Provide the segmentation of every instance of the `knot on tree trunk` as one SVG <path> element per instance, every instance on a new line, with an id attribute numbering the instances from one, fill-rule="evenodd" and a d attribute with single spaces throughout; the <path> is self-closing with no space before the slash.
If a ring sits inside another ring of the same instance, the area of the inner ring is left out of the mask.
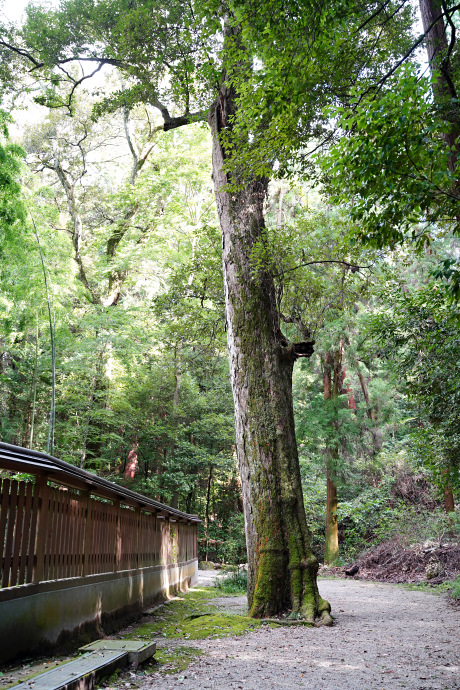
<path id="1" fill-rule="evenodd" d="M 294 352 L 296 359 L 300 357 L 310 357 L 314 352 L 314 347 L 315 341 L 311 339 L 310 341 L 306 341 L 293 344 Z"/>
<path id="2" fill-rule="evenodd" d="M 318 569 L 317 559 L 313 555 L 312 557 L 299 561 L 301 562 L 289 564 L 288 568 L 290 571 L 299 570 L 312 570 L 312 569 L 316 572 Z"/>

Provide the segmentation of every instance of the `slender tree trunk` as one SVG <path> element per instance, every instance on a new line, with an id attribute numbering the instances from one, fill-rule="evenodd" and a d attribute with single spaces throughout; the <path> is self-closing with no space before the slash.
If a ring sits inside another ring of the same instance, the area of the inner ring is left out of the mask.
<path id="1" fill-rule="evenodd" d="M 205 556 L 205 560 L 208 561 L 209 537 L 210 508 L 211 491 L 213 468 L 210 464 L 207 486 L 206 496 L 205 517 L 205 524 L 206 540 L 205 547 L 206 551 Z"/>
<path id="2" fill-rule="evenodd" d="M 136 437 L 128 453 L 127 460 L 125 466 L 125 470 L 124 474 L 125 478 L 125 481 L 131 480 L 132 481 L 135 477 L 138 467 L 138 454 L 139 442 Z"/>
<path id="3" fill-rule="evenodd" d="M 372 424 L 370 428 L 372 438 L 373 450 L 375 456 L 382 448 L 383 440 L 381 431 L 375 427 L 376 417 L 376 413 L 375 409 L 371 404 L 367 384 L 363 375 L 360 370 L 358 362 L 356 362 L 357 373 L 363 395 L 366 405 L 366 412 L 368 417 Z"/>
<path id="4" fill-rule="evenodd" d="M 176 411 L 179 405 L 180 397 L 180 389 L 182 373 L 181 369 L 180 358 L 181 347 L 179 342 L 175 348 L 174 365 L 174 383 L 173 406 Z"/>
<path id="5" fill-rule="evenodd" d="M 337 560 L 339 554 L 338 535 L 337 506 L 338 504 L 337 495 L 337 486 L 333 479 L 333 467 L 337 464 L 338 458 L 338 452 L 337 439 L 335 439 L 328 449 L 327 472 L 326 532 L 325 537 L 325 553 L 324 560 L 326 564 L 331 565 Z M 335 400 L 338 394 L 338 358 L 341 353 L 335 353 L 329 352 L 324 355 L 323 362 L 323 387 L 325 400 Z"/>
<path id="6" fill-rule="evenodd" d="M 420 11 L 424 30 L 427 34 L 426 39 L 426 46 L 428 59 L 432 72 L 438 73 L 434 85 L 434 96 L 438 105 L 444 107 L 444 119 L 451 124 L 450 131 L 444 134 L 445 141 L 451 152 L 449 159 L 449 168 L 452 173 L 456 173 L 460 148 L 460 143 L 457 139 L 460 135 L 460 111 L 458 105 L 456 87 L 454 82 L 445 19 L 441 16 L 444 3 L 439 0 L 419 0 Z M 457 181 L 453 188 L 457 194 L 460 190 L 460 183 L 457 176 Z"/>
<path id="7" fill-rule="evenodd" d="M 337 507 L 338 507 L 337 486 L 332 480 L 330 471 L 328 468 L 327 475 L 327 502 L 326 525 L 325 562 L 327 565 L 333 565 L 337 560 L 339 555 L 338 532 Z"/>
<path id="8" fill-rule="evenodd" d="M 33 375 L 32 384 L 32 402 L 31 421 L 30 425 L 29 448 L 31 449 L 33 448 L 34 428 L 36 409 L 37 378 L 38 366 L 38 346 L 39 336 L 38 317 L 37 313 L 36 327 L 35 350 L 35 355 Z"/>
<path id="9" fill-rule="evenodd" d="M 443 474 L 446 479 L 444 486 L 444 505 L 446 513 L 450 513 L 455 511 L 455 506 L 454 499 L 451 482 L 450 483 L 449 474 L 450 474 L 448 469 L 444 469 Z"/>
<path id="10" fill-rule="evenodd" d="M 455 511 L 455 507 L 453 494 L 452 487 L 449 485 L 445 487 L 444 491 L 444 495 L 445 509 L 447 513 L 453 512 Z"/>
<path id="11" fill-rule="evenodd" d="M 226 153 L 221 142 L 221 131 L 231 126 L 231 119 L 236 110 L 234 90 L 228 84 L 229 75 L 225 75 L 218 100 L 210 110 L 210 125 L 213 137 L 213 177 L 222 235 L 228 345 L 235 410 L 236 443 L 243 492 L 248 562 L 248 592 L 249 614 L 257 618 L 275 615 L 290 609 L 312 620 L 318 617 L 331 624 L 329 604 L 320 597 L 317 585 L 318 564 L 310 549 L 310 538 L 305 515 L 295 434 L 292 395 L 292 374 L 296 353 L 295 346 L 284 338 L 281 332 L 276 304 L 273 277 L 264 269 L 254 272 L 250 255 L 256 243 L 264 240 L 265 230 L 263 206 L 269 180 L 259 178 L 250 180 L 237 179 L 239 173 L 226 173 Z M 225 31 L 227 39 L 233 30 L 227 26 Z M 227 185 L 234 182 L 238 184 L 231 190 Z"/>

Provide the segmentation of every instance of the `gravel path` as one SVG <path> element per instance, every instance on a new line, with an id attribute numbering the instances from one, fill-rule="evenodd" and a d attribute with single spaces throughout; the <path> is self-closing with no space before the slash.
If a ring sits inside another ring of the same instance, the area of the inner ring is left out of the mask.
<path id="1" fill-rule="evenodd" d="M 198 657 L 183 673 L 167 676 L 152 674 L 141 690 L 168 690 L 178 688 L 186 690 L 226 689 L 261 690 L 303 688 L 314 690 L 395 690 L 400 687 L 421 690 L 460 689 L 460 609 L 449 606 L 444 598 L 430 594 L 406 590 L 396 586 L 358 581 L 320 580 L 320 592 L 332 603 L 336 624 L 331 628 L 264 628 L 239 637 L 194 641 L 188 640 L 185 645 L 202 649 L 206 656 Z M 231 598 L 221 597 L 211 603 L 231 612 L 243 612 L 245 597 Z"/>

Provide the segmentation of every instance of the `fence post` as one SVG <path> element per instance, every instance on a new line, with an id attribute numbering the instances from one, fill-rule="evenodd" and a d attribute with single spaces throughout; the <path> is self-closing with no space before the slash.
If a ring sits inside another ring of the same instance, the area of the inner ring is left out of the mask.
<path id="1" fill-rule="evenodd" d="M 135 564 L 135 568 L 138 569 L 140 561 L 139 554 L 139 550 L 141 542 L 140 536 L 141 526 L 141 505 L 135 508 L 137 521 L 136 538 Z"/>
<path id="2" fill-rule="evenodd" d="M 115 554 L 114 565 L 114 571 L 117 572 L 120 570 L 121 558 L 121 530 L 120 501 L 115 499 L 113 504 L 116 512 L 116 527 L 115 532 L 116 536 L 114 554 Z"/>
<path id="3" fill-rule="evenodd" d="M 36 562 L 34 558 L 34 565 L 32 583 L 38 583 L 44 579 L 45 571 L 45 550 L 47 538 L 47 528 L 49 509 L 50 493 L 50 489 L 47 483 L 48 479 L 47 475 L 42 475 L 39 480 L 38 497 L 37 525 L 36 532 Z"/>
<path id="4" fill-rule="evenodd" d="M 90 571 L 89 557 L 91 552 L 92 532 L 92 507 L 91 494 L 89 490 L 86 494 L 86 520 L 85 529 L 84 552 L 83 573 L 83 577 L 90 574 L 89 569 Z"/>

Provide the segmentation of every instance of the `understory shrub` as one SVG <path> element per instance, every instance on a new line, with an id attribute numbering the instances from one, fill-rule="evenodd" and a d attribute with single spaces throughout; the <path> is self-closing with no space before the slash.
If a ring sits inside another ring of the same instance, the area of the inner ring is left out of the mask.
<path id="1" fill-rule="evenodd" d="M 247 571 L 241 568 L 236 572 L 234 572 L 220 579 L 218 586 L 220 590 L 227 594 L 246 594 L 247 590 Z"/>
<path id="2" fill-rule="evenodd" d="M 460 576 L 453 581 L 452 585 L 451 594 L 452 598 L 456 600 L 460 600 Z"/>

